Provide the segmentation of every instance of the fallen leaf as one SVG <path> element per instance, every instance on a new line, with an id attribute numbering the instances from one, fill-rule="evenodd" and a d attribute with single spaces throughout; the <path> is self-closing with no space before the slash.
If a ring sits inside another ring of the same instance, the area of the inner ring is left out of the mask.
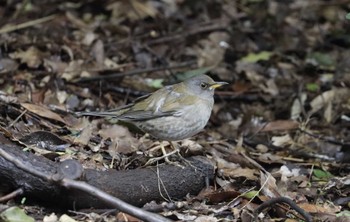
<path id="1" fill-rule="evenodd" d="M 278 189 L 276 183 L 276 179 L 269 173 L 265 173 L 261 171 L 260 172 L 260 184 L 262 188 L 262 190 L 261 190 L 264 195 L 269 197 L 272 198 L 279 197 L 281 196 L 278 191 Z"/>
<path id="2" fill-rule="evenodd" d="M 265 125 L 261 131 L 262 132 L 276 131 L 280 131 L 296 129 L 298 128 L 299 124 L 297 121 L 291 120 L 275 120 L 277 121 L 270 122 Z"/>
<path id="3" fill-rule="evenodd" d="M 328 181 L 333 177 L 334 177 L 330 172 L 318 169 L 314 169 L 313 171 L 313 175 L 319 180 Z"/>
<path id="4" fill-rule="evenodd" d="M 326 53 L 317 52 L 313 52 L 309 54 L 307 59 L 310 60 L 312 60 L 318 64 L 316 65 L 319 65 L 323 67 L 334 67 L 335 63 L 335 61 L 328 52 Z"/>
<path id="5" fill-rule="evenodd" d="M 59 218 L 59 222 L 78 222 L 76 220 L 65 214 L 64 214 Z"/>
<path id="6" fill-rule="evenodd" d="M 127 127 L 115 124 L 113 125 L 109 125 L 104 127 L 98 132 L 103 139 L 105 140 L 109 138 L 113 141 L 112 142 L 109 146 L 108 151 L 111 156 L 115 156 L 115 153 L 125 153 L 123 154 L 131 153 L 137 150 L 138 146 L 139 146 L 138 141 L 135 137 L 133 137 Z"/>
<path id="7" fill-rule="evenodd" d="M 50 119 L 66 124 L 66 123 L 63 118 L 56 113 L 53 112 L 47 108 L 42 105 L 38 105 L 29 103 L 21 103 L 21 106 L 28 110 L 29 111 L 38 115 L 42 117 L 44 117 Z"/>
<path id="8" fill-rule="evenodd" d="M 268 93 L 273 96 L 277 96 L 279 93 L 279 91 L 274 79 L 269 79 L 264 82 L 258 85 L 260 89 L 262 89 L 263 92 Z"/>
<path id="9" fill-rule="evenodd" d="M 37 68 L 42 64 L 42 60 L 44 56 L 44 53 L 37 49 L 36 47 L 32 46 L 25 51 L 13 52 L 15 53 L 10 54 L 10 57 L 16 59 L 20 59 L 21 61 L 21 63 L 23 63 L 27 64 L 28 67 L 33 68 Z"/>
<path id="10" fill-rule="evenodd" d="M 2 211 L 0 215 L 0 219 L 1 221 L 14 222 L 18 221 L 25 222 L 34 222 L 35 220 L 31 217 L 26 214 L 23 209 L 18 208 L 20 207 L 14 206 L 12 207 L 5 209 L 7 210 Z"/>
<path id="11" fill-rule="evenodd" d="M 296 98 L 293 102 L 291 109 L 291 113 L 290 117 L 292 120 L 296 120 L 300 117 L 302 113 L 303 107 L 307 98 L 307 94 L 306 93 L 302 93 L 300 97 L 301 98 Z"/>
<path id="12" fill-rule="evenodd" d="M 261 60 L 269 60 L 270 58 L 273 54 L 272 52 L 264 51 L 260 51 L 262 52 L 254 53 L 250 53 L 244 57 L 240 59 L 243 61 L 251 63 L 255 63 Z"/>
<path id="13" fill-rule="evenodd" d="M 275 146 L 279 147 L 283 147 L 287 145 L 293 144 L 293 141 L 290 135 L 288 134 L 281 136 L 275 136 L 271 138 L 272 144 Z"/>
<path id="14" fill-rule="evenodd" d="M 340 211 L 341 210 L 341 206 L 336 206 L 332 204 L 324 203 L 322 206 L 308 203 L 300 203 L 297 205 L 306 211 L 310 213 L 328 213 L 335 214 L 335 213 Z"/>
<path id="15" fill-rule="evenodd" d="M 330 91 L 326 91 L 316 97 L 310 102 L 311 108 L 312 108 L 311 113 L 314 113 L 318 111 L 324 107 L 330 102 L 333 100 L 335 94 L 335 90 L 328 90 Z"/>
<path id="16" fill-rule="evenodd" d="M 94 127 L 95 124 L 91 124 L 88 119 L 89 118 L 83 117 L 85 118 L 81 118 L 81 120 L 79 124 L 77 124 L 75 129 L 79 131 L 81 131 L 78 136 L 74 139 L 74 143 L 76 143 L 86 145 L 89 143 Z"/>
<path id="17" fill-rule="evenodd" d="M 142 221 L 128 214 L 121 212 L 119 212 L 116 216 L 116 220 L 119 221 L 123 221 L 142 222 Z"/>
<path id="18" fill-rule="evenodd" d="M 44 216 L 43 221 L 44 222 L 57 222 L 58 218 L 56 214 L 54 213 L 52 213 L 48 216 Z"/>

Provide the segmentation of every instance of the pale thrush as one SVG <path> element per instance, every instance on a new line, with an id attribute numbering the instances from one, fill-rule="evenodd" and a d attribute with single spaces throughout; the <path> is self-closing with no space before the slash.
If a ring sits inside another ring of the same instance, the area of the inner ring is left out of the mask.
<path id="1" fill-rule="evenodd" d="M 83 112 L 79 115 L 107 117 L 112 117 L 122 121 L 130 122 L 145 132 L 160 140 L 171 141 L 183 140 L 196 134 L 204 128 L 210 117 L 214 102 L 214 89 L 228 83 L 224 82 L 216 82 L 207 75 L 198 75 L 177 84 L 166 86 L 150 94 L 141 97 L 137 99 L 132 103 L 113 110 L 102 112 Z"/>

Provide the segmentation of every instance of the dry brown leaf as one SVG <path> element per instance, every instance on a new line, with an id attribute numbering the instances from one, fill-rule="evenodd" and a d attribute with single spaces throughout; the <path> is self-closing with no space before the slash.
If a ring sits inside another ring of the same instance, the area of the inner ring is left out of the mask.
<path id="1" fill-rule="evenodd" d="M 0 101 L 4 102 L 5 103 L 18 103 L 18 97 L 8 94 L 2 91 L 0 91 Z"/>
<path id="2" fill-rule="evenodd" d="M 29 103 L 21 103 L 21 106 L 28 110 L 29 111 L 38 115 L 42 117 L 43 117 L 60 122 L 66 124 L 65 120 L 60 116 L 56 113 L 55 113 L 42 105 L 38 105 Z"/>
<path id="3" fill-rule="evenodd" d="M 138 222 L 142 222 L 142 221 L 132 216 L 122 212 L 118 213 L 116 217 L 117 221 L 127 221 Z"/>
<path id="4" fill-rule="evenodd" d="M 91 53 L 98 65 L 101 66 L 104 64 L 105 57 L 104 44 L 102 40 L 98 39 L 93 45 L 91 51 Z"/>
<path id="5" fill-rule="evenodd" d="M 271 138 L 272 143 L 273 145 L 278 147 L 282 147 L 293 144 L 293 141 L 290 135 L 288 134 L 281 136 L 275 136 Z"/>
<path id="6" fill-rule="evenodd" d="M 269 94 L 273 96 L 277 96 L 279 93 L 278 87 L 277 84 L 276 84 L 274 79 L 269 79 L 265 81 L 265 82 L 258 85 L 261 90 L 262 88 L 262 91 Z"/>
<path id="7" fill-rule="evenodd" d="M 67 68 L 68 64 L 66 62 L 62 62 L 60 58 L 56 57 L 52 57 L 48 58 L 45 58 L 44 61 L 44 66 L 49 72 L 56 73 L 63 73 L 63 71 Z"/>
<path id="8" fill-rule="evenodd" d="M 44 57 L 44 53 L 37 49 L 36 47 L 32 46 L 25 51 L 13 52 L 15 53 L 10 54 L 10 57 L 16 59 L 20 59 L 21 61 L 21 63 L 23 63 L 27 64 L 28 67 L 33 68 L 38 68 L 40 64 L 41 65 L 43 57 Z"/>
<path id="9" fill-rule="evenodd" d="M 291 179 L 289 178 L 296 177 L 297 177 L 301 175 L 300 171 L 302 170 L 297 168 L 291 169 L 290 169 L 285 165 L 284 165 L 279 168 L 281 169 L 274 174 L 276 175 L 277 173 L 281 177 L 281 181 L 286 183 Z"/>
<path id="10" fill-rule="evenodd" d="M 329 213 L 334 214 L 340 211 L 341 210 L 341 206 L 336 206 L 332 204 L 333 205 L 327 204 L 329 203 L 324 203 L 322 206 L 308 203 L 301 203 L 297 205 L 306 211 L 312 213 Z"/>
<path id="11" fill-rule="evenodd" d="M 74 60 L 69 63 L 68 67 L 65 68 L 64 72 L 61 77 L 67 80 L 68 81 L 73 79 L 81 74 L 83 70 L 83 66 L 84 62 L 83 60 Z"/>
<path id="12" fill-rule="evenodd" d="M 277 121 L 270 122 L 265 125 L 261 131 L 261 132 L 276 131 L 286 130 L 297 129 L 299 125 L 299 123 L 293 120 L 275 120 Z"/>
<path id="13" fill-rule="evenodd" d="M 218 65 L 223 60 L 226 49 L 220 46 L 220 42 L 225 42 L 229 40 L 229 35 L 225 33 L 221 32 L 214 32 L 209 35 L 208 39 L 201 40 L 195 50 L 197 52 L 195 53 L 199 55 L 198 63 L 199 67 L 214 66 Z"/>
<path id="14" fill-rule="evenodd" d="M 125 18 L 127 18 L 132 21 L 134 21 L 142 19 L 146 17 L 155 17 L 158 13 L 157 9 L 154 6 L 151 1 L 143 0 L 145 1 L 134 0 L 130 0 L 132 1 L 118 1 L 114 2 L 107 6 L 107 9 L 112 11 L 112 17 L 117 20 L 121 20 Z"/>
<path id="15" fill-rule="evenodd" d="M 112 142 L 109 146 L 108 151 L 109 152 L 111 156 L 115 156 L 116 152 L 125 154 L 130 153 L 136 151 L 139 145 L 138 140 L 134 137 L 132 135 L 129 130 L 125 127 L 120 125 L 115 124 L 113 125 L 109 125 L 100 130 L 99 131 L 100 136 L 105 140 L 109 138 L 113 141 Z"/>
<path id="16" fill-rule="evenodd" d="M 74 143 L 80 143 L 78 144 L 88 145 L 89 142 L 92 134 L 93 128 L 93 124 L 87 124 L 88 122 L 87 118 L 83 118 L 82 122 L 80 123 L 83 125 L 85 125 L 85 127 L 83 127 L 81 132 L 80 132 L 79 136 L 74 139 Z M 94 150 L 92 151 L 96 151 L 98 150 Z"/>
<path id="17" fill-rule="evenodd" d="M 260 183 L 262 187 L 262 193 L 266 196 L 270 197 L 271 198 L 279 197 L 281 196 L 278 191 L 278 189 L 276 183 L 276 179 L 269 173 L 265 173 L 261 171 L 260 172 Z"/>
<path id="18" fill-rule="evenodd" d="M 347 88 L 336 88 L 331 90 L 323 92 L 323 93 L 315 97 L 310 103 L 311 108 L 310 114 L 312 114 L 319 111 L 319 110 L 324 109 L 323 116 L 329 124 L 332 120 L 334 116 L 333 108 L 333 104 L 339 104 L 346 103 L 350 95 L 350 90 Z"/>
<path id="19" fill-rule="evenodd" d="M 285 163 L 285 160 L 284 162 L 283 157 L 270 153 L 265 153 L 263 154 L 258 156 L 258 160 L 264 163 L 270 163 L 268 164 L 275 163 Z"/>
<path id="20" fill-rule="evenodd" d="M 88 29 L 88 25 L 82 20 L 79 18 L 73 13 L 68 10 L 67 10 L 65 15 L 68 21 L 78 27 L 82 29 Z"/>
<path id="21" fill-rule="evenodd" d="M 301 98 L 296 98 L 293 102 L 293 104 L 291 108 L 291 115 L 290 115 L 292 120 L 297 120 L 301 115 L 303 107 L 307 98 L 307 94 L 306 93 L 302 93 L 300 97 Z"/>
<path id="22" fill-rule="evenodd" d="M 217 222 L 219 221 L 217 217 L 212 216 L 208 215 L 209 216 L 205 215 L 201 215 L 195 219 L 194 222 Z"/>
<path id="23" fill-rule="evenodd" d="M 318 111 L 324 107 L 330 102 L 332 101 L 335 95 L 335 90 L 324 91 L 321 95 L 316 96 L 310 103 L 311 107 L 312 108 L 311 113 L 314 113 Z"/>
<path id="24" fill-rule="evenodd" d="M 257 174 L 257 170 L 256 169 L 244 168 L 236 168 L 238 169 L 229 170 L 227 175 L 230 175 L 232 178 L 237 177 L 245 177 L 247 179 L 252 180 L 256 180 L 259 178 L 255 175 Z"/>
<path id="25" fill-rule="evenodd" d="M 218 166 L 218 171 L 222 176 L 227 177 L 235 178 L 240 177 L 244 177 L 250 180 L 256 180 L 258 179 L 256 175 L 257 174 L 257 170 L 255 169 L 247 168 L 243 168 L 241 167 L 237 164 L 231 164 L 227 162 L 223 168 L 222 162 L 223 163 L 227 161 L 221 161 L 221 165 L 220 163 Z M 236 167 L 233 166 L 237 165 L 236 166 Z"/>

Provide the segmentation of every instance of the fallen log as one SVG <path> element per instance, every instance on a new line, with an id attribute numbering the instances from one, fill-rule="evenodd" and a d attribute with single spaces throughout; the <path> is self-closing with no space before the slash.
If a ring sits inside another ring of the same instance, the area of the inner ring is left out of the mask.
<path id="1" fill-rule="evenodd" d="M 64 174 L 66 177 L 72 174 L 74 179 L 78 178 L 78 180 L 83 181 L 116 197 L 130 204 L 137 206 L 141 206 L 153 200 L 158 201 L 164 200 L 164 198 L 177 199 L 183 199 L 188 193 L 196 194 L 206 186 L 205 181 L 213 179 L 214 175 L 214 168 L 207 159 L 200 157 L 188 158 L 191 165 L 187 165 L 183 168 L 171 165 L 161 165 L 154 167 L 124 171 L 109 170 L 103 171 L 99 171 L 91 169 L 82 169 L 77 162 L 72 165 L 76 165 L 77 169 L 72 172 L 62 172 L 62 163 L 56 163 L 44 157 L 35 155 L 30 152 L 23 152 L 20 147 L 0 144 L 0 148 L 13 156 L 19 161 L 25 164 L 28 169 L 32 168 L 40 172 L 53 178 L 58 175 Z M 6 188 L 10 191 L 20 188 L 23 189 L 23 194 L 27 199 L 61 207 L 78 209 L 91 207 L 96 208 L 107 208 L 107 204 L 94 196 L 74 189 L 68 189 L 50 180 L 46 180 L 30 173 L 18 167 L 12 162 L 0 156 L 0 190 Z"/>

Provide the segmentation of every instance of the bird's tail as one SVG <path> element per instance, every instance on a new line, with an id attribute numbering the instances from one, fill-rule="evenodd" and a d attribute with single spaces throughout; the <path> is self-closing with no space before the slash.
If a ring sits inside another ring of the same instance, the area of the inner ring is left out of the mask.
<path id="1" fill-rule="evenodd" d="M 100 111 L 86 112 L 75 112 L 75 114 L 77 117 L 88 116 L 105 117 L 109 117 L 116 118 L 123 113 L 123 110 L 111 110 L 107 111 L 103 111 L 99 112 Z"/>

